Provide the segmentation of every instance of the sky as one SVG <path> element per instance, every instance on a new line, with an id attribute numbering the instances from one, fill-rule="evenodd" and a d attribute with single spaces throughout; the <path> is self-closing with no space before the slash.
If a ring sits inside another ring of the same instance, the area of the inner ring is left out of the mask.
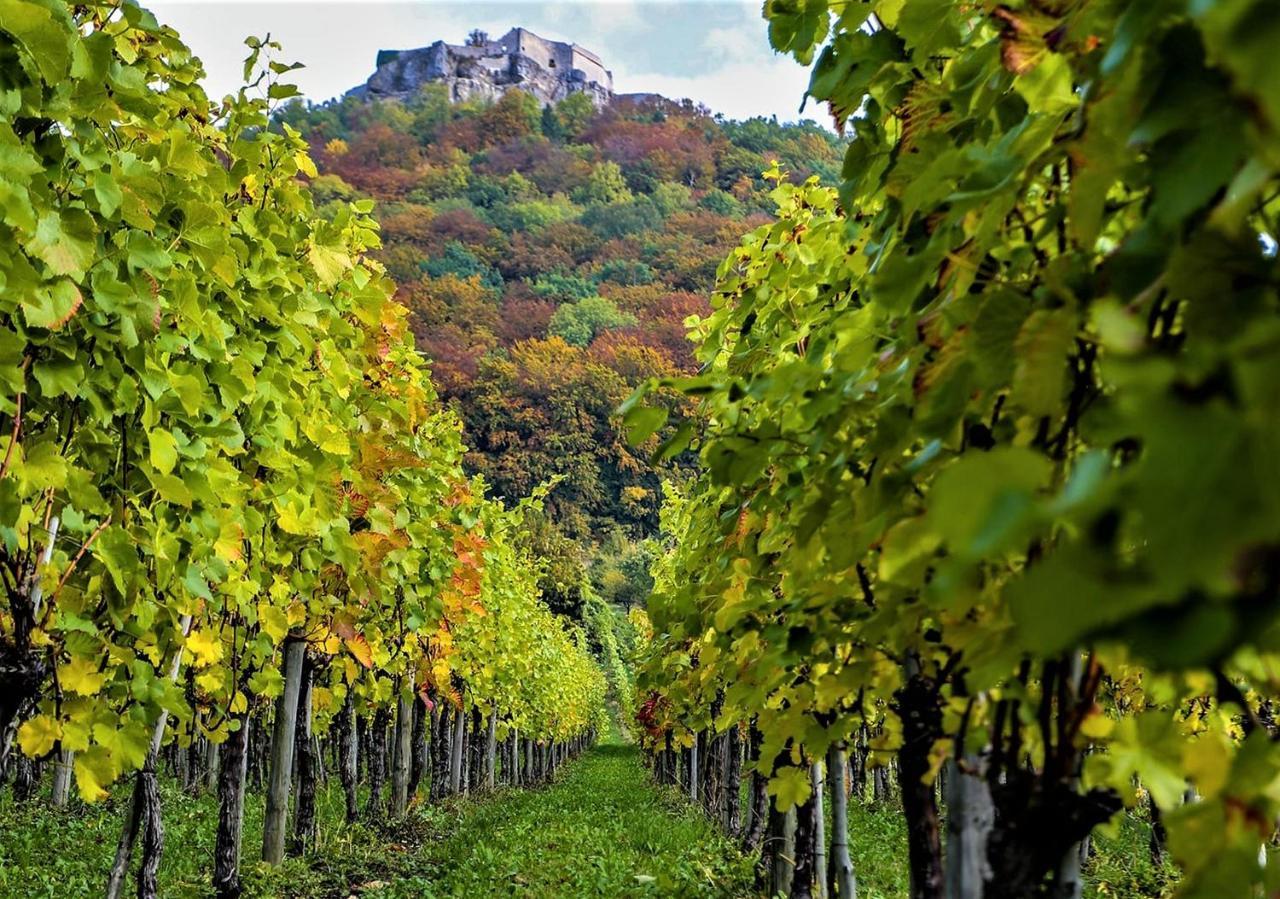
<path id="1" fill-rule="evenodd" d="M 784 122 L 805 118 L 821 120 L 821 111 L 811 104 L 802 117 L 798 111 L 809 78 L 806 68 L 770 50 L 759 3 L 721 0 L 572 0 L 463 3 L 455 0 L 274 0 L 141 0 L 162 22 L 173 26 L 206 65 L 210 95 L 220 96 L 238 87 L 247 36 L 268 34 L 283 44 L 282 60 L 303 62 L 305 68 L 291 74 L 307 99 L 320 103 L 366 81 L 379 49 L 409 49 L 426 46 L 438 39 L 460 44 L 475 27 L 497 37 L 518 24 L 550 39 L 573 41 L 597 53 L 612 71 L 617 92 L 657 92 L 673 99 L 691 98 L 731 118 L 775 115 Z"/>

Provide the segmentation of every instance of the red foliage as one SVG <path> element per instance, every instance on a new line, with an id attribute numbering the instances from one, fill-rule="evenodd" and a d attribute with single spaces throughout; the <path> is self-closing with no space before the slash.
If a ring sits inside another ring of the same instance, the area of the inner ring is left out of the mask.
<path id="1" fill-rule="evenodd" d="M 512 235 L 509 251 L 502 257 L 496 260 L 496 266 L 504 277 L 509 280 L 520 279 L 535 279 L 539 274 L 559 269 L 572 269 L 575 263 L 573 257 L 561 248 L 544 245 L 540 235 L 533 237 L 523 233 Z"/>
<path id="2" fill-rule="evenodd" d="M 432 227 L 435 216 L 429 208 L 418 206 L 408 206 L 399 211 L 382 217 L 381 222 L 384 243 L 405 242 L 420 244 L 427 244 L 434 236 Z"/>
<path id="3" fill-rule="evenodd" d="M 646 378 L 671 376 L 679 373 L 666 350 L 652 344 L 652 334 L 635 328 L 606 331 L 597 336 L 588 349 L 588 355 L 594 361 L 607 367 L 616 372 L 630 385 L 637 385 Z"/>
<path id="4" fill-rule="evenodd" d="M 715 173 L 715 161 L 719 148 L 716 140 L 698 118 L 673 117 L 663 122 L 645 122 L 621 119 L 614 116 L 604 116 L 587 131 L 586 139 L 597 146 L 605 157 L 617 163 L 628 173 L 642 172 L 660 180 L 677 182 L 696 187 L 706 187 L 712 183 Z"/>
<path id="5" fill-rule="evenodd" d="M 660 721 L 671 702 L 665 695 L 652 691 L 644 700 L 636 711 L 636 723 L 644 730 L 651 740 L 657 741 L 666 736 L 667 729 Z"/>
<path id="6" fill-rule="evenodd" d="M 480 360 L 486 351 L 485 347 L 471 346 L 461 328 L 451 323 L 437 327 L 424 327 L 415 319 L 413 328 L 418 348 L 431 360 L 432 378 L 441 396 L 453 396 L 463 392 L 465 388 L 476 376 Z"/>
<path id="7" fill-rule="evenodd" d="M 450 209 L 437 214 L 431 224 L 429 238 L 439 246 L 451 240 L 466 244 L 481 244 L 489 237 L 489 227 L 471 212 L 466 209 Z"/>
<path id="8" fill-rule="evenodd" d="M 508 294 L 501 307 L 501 320 L 498 326 L 497 334 L 503 344 L 509 346 L 515 343 L 544 335 L 551 317 L 557 307 L 553 301 L 528 295 Z"/>
<path id="9" fill-rule="evenodd" d="M 348 152 L 339 157 L 345 165 L 356 167 L 390 166 L 403 169 L 412 169 L 422 162 L 422 150 L 417 140 L 412 135 L 394 130 L 384 123 L 375 123 L 348 142 Z"/>

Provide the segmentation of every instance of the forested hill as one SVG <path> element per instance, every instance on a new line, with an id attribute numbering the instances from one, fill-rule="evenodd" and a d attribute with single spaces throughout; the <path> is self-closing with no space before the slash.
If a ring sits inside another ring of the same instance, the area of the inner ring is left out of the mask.
<path id="1" fill-rule="evenodd" d="M 717 266 L 745 231 L 773 209 L 761 174 L 775 158 L 795 180 L 817 173 L 834 182 L 843 148 L 839 138 L 814 124 L 784 125 L 771 120 L 725 121 L 688 101 L 677 103 L 649 95 L 618 99 L 599 112 L 580 93 L 545 109 L 529 94 L 513 90 L 496 104 L 450 104 L 443 84 L 428 84 L 406 101 L 346 99 L 319 106 L 290 105 L 278 119 L 300 130 L 310 143 L 321 173 L 312 184 L 319 204 L 371 197 L 383 229 L 382 260 L 397 283 L 420 348 L 432 361 L 435 383 L 464 419 L 469 468 L 484 475 L 496 495 L 516 499 L 556 475 L 563 477 L 546 503 L 551 519 L 543 536 L 554 558 L 583 560 L 585 553 L 566 553 L 568 539 L 595 548 L 597 585 L 611 600 L 639 598 L 645 567 L 635 556 L 635 540 L 656 530 L 662 476 L 648 458 L 662 433 L 640 448 L 630 446 L 612 412 L 644 378 L 691 371 L 693 362 L 683 322 L 705 311 Z M 553 605 L 573 612 L 584 567 L 571 561 L 544 586 Z"/>

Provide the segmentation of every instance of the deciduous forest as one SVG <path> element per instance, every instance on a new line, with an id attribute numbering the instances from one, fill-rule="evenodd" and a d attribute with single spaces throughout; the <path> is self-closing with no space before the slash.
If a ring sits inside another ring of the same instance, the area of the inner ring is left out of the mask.
<path id="1" fill-rule="evenodd" d="M 243 87 L 219 99 L 182 36 L 133 1 L 0 0 L 0 895 L 22 897 L 782 896 L 797 899 L 1263 898 L 1280 894 L 1280 316 L 1280 7 L 1269 0 L 767 0 L 758 38 L 810 70 L 806 97 L 831 124 L 727 119 L 690 100 L 576 89 L 547 103 L 515 82 L 495 100 L 459 98 L 437 83 L 394 97 L 302 98 L 288 47 L 266 35 L 244 41 Z M 495 45 L 477 30 L 461 55 L 477 59 Z"/>

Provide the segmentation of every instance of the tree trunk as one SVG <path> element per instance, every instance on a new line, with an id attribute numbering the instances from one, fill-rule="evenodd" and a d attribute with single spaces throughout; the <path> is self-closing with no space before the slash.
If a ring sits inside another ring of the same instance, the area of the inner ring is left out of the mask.
<path id="1" fill-rule="evenodd" d="M 469 793 L 478 793 L 482 790 L 484 757 L 486 748 L 486 737 L 484 715 L 478 707 L 472 709 L 468 731 L 469 741 L 467 784 Z"/>
<path id="2" fill-rule="evenodd" d="M 427 773 L 428 768 L 427 747 L 427 717 L 426 706 L 420 695 L 415 695 L 413 702 L 413 724 L 411 736 L 412 750 L 410 778 L 408 792 L 411 800 L 417 795 L 422 779 Z"/>
<path id="3" fill-rule="evenodd" d="M 312 697 L 314 674 L 314 665 L 308 660 L 304 665 L 304 673 L 298 702 L 295 738 L 298 773 L 294 828 L 289 854 L 300 857 L 316 840 L 316 791 L 320 762 L 313 739 L 312 728 Z"/>
<path id="4" fill-rule="evenodd" d="M 848 787 L 859 803 L 865 803 L 867 788 L 868 758 L 869 753 L 867 745 L 868 735 L 867 727 L 863 725 L 859 731 L 854 747 L 854 751 L 849 758 L 850 775 Z"/>
<path id="5" fill-rule="evenodd" d="M 346 821 L 349 825 L 358 819 L 358 752 L 359 740 L 358 727 L 353 696 L 348 692 L 341 714 L 339 746 L 339 776 L 343 787 L 346 812 Z"/>
<path id="6" fill-rule="evenodd" d="M 429 748 L 429 757 L 431 765 L 431 778 L 429 786 L 429 799 L 433 802 L 439 802 L 447 795 L 449 780 L 449 748 L 451 744 L 448 707 L 437 701 L 431 713 L 431 732 Z"/>
<path id="7" fill-rule="evenodd" d="M 711 795 L 713 788 L 711 777 L 715 764 L 712 748 L 713 744 L 710 734 L 708 730 L 701 730 L 695 736 L 695 747 L 697 763 L 697 786 L 695 804 L 701 803 L 705 813 L 712 799 Z"/>
<path id="8" fill-rule="evenodd" d="M 374 714 L 369 738 L 367 755 L 368 760 L 369 793 L 366 804 L 365 816 L 369 821 L 378 823 L 383 813 L 383 798 L 382 794 L 387 772 L 387 733 L 389 722 L 389 712 L 384 708 L 379 708 Z"/>
<path id="9" fill-rule="evenodd" d="M 250 730 L 250 720 L 247 711 L 238 714 L 239 728 L 230 734 L 221 753 L 221 766 L 217 785 L 219 812 L 214 861 L 213 886 L 218 899 L 237 899 L 242 890 L 239 878 L 239 863 L 241 847 L 244 803 Z"/>
<path id="10" fill-rule="evenodd" d="M 849 791 L 847 786 L 848 774 L 847 759 L 843 744 L 833 744 L 828 751 L 828 767 L 831 797 L 831 847 L 827 878 L 829 895 L 838 899 L 854 899 L 856 895 L 856 881 L 849 851 L 848 814 Z"/>
<path id="11" fill-rule="evenodd" d="M 511 743 L 509 757 L 510 763 L 507 769 L 507 783 L 513 786 L 520 786 L 519 771 L 520 747 L 521 747 L 518 729 L 513 728 L 510 737 Z"/>
<path id="12" fill-rule="evenodd" d="M 19 752 L 15 760 L 13 793 L 16 801 L 25 802 L 32 800 L 38 794 L 42 763 L 36 759 L 29 758 Z"/>
<path id="13" fill-rule="evenodd" d="M 770 895 L 784 895 L 794 882 L 794 856 L 797 819 L 795 808 L 783 813 L 778 809 L 775 801 L 771 800 L 769 804 L 768 823 L 762 856 L 762 861 L 767 879 L 766 884 Z"/>
<path id="14" fill-rule="evenodd" d="M 302 684 L 305 642 L 298 639 L 288 639 L 285 645 L 285 689 L 276 704 L 271 753 L 271 762 L 263 832 L 263 860 L 271 864 L 278 864 L 284 860 L 290 795 L 292 786 L 292 771 L 298 707 Z"/>
<path id="15" fill-rule="evenodd" d="M 398 710 L 395 728 L 392 781 L 392 817 L 396 819 L 402 818 L 407 813 L 409 797 L 409 786 L 411 771 L 412 740 L 414 705 L 414 698 L 402 691 L 398 703 Z"/>
<path id="16" fill-rule="evenodd" d="M 731 727 L 726 736 L 726 741 L 723 810 L 723 825 L 725 833 L 731 838 L 738 838 L 741 830 L 741 783 L 742 757 L 741 734 L 736 724 Z"/>
<path id="17" fill-rule="evenodd" d="M 812 879 L 815 885 L 815 894 L 821 899 L 829 899 L 826 876 L 827 868 L 825 810 L 825 777 L 822 762 L 815 759 L 811 766 L 811 778 L 814 807 L 814 870 Z"/>
<path id="18" fill-rule="evenodd" d="M 489 713 L 487 739 L 485 744 L 484 765 L 484 789 L 491 792 L 496 788 L 497 746 L 497 713 L 495 708 Z"/>
<path id="19" fill-rule="evenodd" d="M 187 765 L 185 774 L 184 789 L 189 795 L 198 796 L 204 784 L 204 779 L 201 768 L 207 751 L 202 743 L 197 739 L 193 738 L 191 743 L 187 749 L 186 756 Z M 194 669 L 188 669 L 189 676 L 194 674 Z"/>
<path id="20" fill-rule="evenodd" d="M 908 660 L 907 679 L 895 696 L 895 706 L 902 723 L 902 743 L 897 753 L 903 809 L 908 830 L 908 856 L 911 878 L 910 899 L 942 899 L 944 886 L 939 815 L 932 783 L 925 783 L 931 769 L 930 754 L 935 739 L 941 731 L 941 711 L 937 692 L 932 681 L 922 675 L 914 660 Z"/>
<path id="21" fill-rule="evenodd" d="M 743 847 L 745 852 L 752 853 L 762 850 L 768 823 L 771 805 L 767 792 L 767 780 L 757 769 L 762 741 L 762 735 L 754 723 L 750 727 L 748 745 L 749 758 L 752 766 L 749 777 L 748 824 L 744 834 Z"/>
<path id="22" fill-rule="evenodd" d="M 997 708 L 997 720 L 1009 722 L 1014 729 L 1005 735 L 1003 726 L 996 727 L 986 780 L 995 810 L 986 856 L 989 867 L 983 899 L 1040 899 L 1057 895 L 1060 888 L 1077 889 L 1073 870 L 1071 883 L 1054 882 L 1063 875 L 1064 857 L 1079 854 L 1079 845 L 1097 825 L 1106 821 L 1123 807 L 1119 795 L 1112 790 L 1092 789 L 1081 794 L 1078 775 L 1081 750 L 1074 740 L 1059 738 L 1056 744 L 1046 745 L 1044 761 L 1038 766 L 1028 763 L 1021 748 L 1020 719 L 1016 700 Z M 1035 716 L 1044 731 L 1070 735 L 1071 721 L 1078 721 L 1093 705 L 1101 671 L 1093 661 L 1085 678 L 1076 678 L 1081 669 L 1068 658 L 1044 660 L 1040 678 L 1040 695 Z M 1024 664 L 1021 677 L 1029 676 L 1029 664 Z M 1074 858 L 1065 861 L 1074 868 Z"/>
<path id="23" fill-rule="evenodd" d="M 872 793 L 872 800 L 877 806 L 889 803 L 892 798 L 892 793 L 889 776 L 889 769 L 885 764 L 872 769 L 873 788 Z"/>
<path id="24" fill-rule="evenodd" d="M 215 743 L 211 740 L 206 740 L 205 767 L 205 789 L 211 793 L 218 788 L 219 772 L 219 761 L 221 749 L 220 744 Z"/>
<path id="25" fill-rule="evenodd" d="M 816 854 L 818 793 L 811 791 L 809 798 L 796 808 L 796 825 L 794 841 L 793 866 L 793 875 L 790 895 L 791 899 L 812 899 L 816 870 Z"/>
<path id="26" fill-rule="evenodd" d="M 164 836 L 155 766 L 154 754 L 139 774 L 139 794 L 141 801 L 140 827 L 142 835 L 140 862 L 137 878 L 137 899 L 158 899 L 158 871 L 163 850 Z"/>
<path id="27" fill-rule="evenodd" d="M 59 748 L 54 757 L 54 770 L 51 800 L 54 807 L 65 808 L 69 802 L 74 753 L 70 750 Z"/>
<path id="28" fill-rule="evenodd" d="M 978 757 L 970 756 L 965 758 L 963 770 L 954 760 L 947 760 L 946 899 L 982 899 L 985 883 L 990 874 L 987 862 L 987 842 L 994 820 L 994 808 L 989 788 L 982 774 Z"/>
<path id="29" fill-rule="evenodd" d="M 167 723 L 167 712 L 162 710 L 154 727 L 144 769 L 138 773 L 129 809 L 117 848 L 106 891 L 106 899 L 119 899 L 127 876 L 133 845 L 140 827 L 145 824 L 149 828 L 153 825 L 148 816 L 154 813 L 154 826 L 160 828 L 158 798 L 153 807 L 150 803 L 151 797 L 144 773 L 149 767 L 151 772 L 151 788 L 154 788 L 154 767 L 158 759 Z M 168 673 L 170 682 L 176 682 L 181 665 L 182 649 L 180 645 L 175 651 Z M 186 615 L 181 620 L 181 633 L 184 640 L 190 631 L 192 616 Z M 149 836 L 161 838 L 150 843 L 152 850 L 157 853 L 162 846 L 162 830 Z M 144 866 L 152 862 L 152 858 L 144 857 L 143 862 Z M 158 865 L 158 853 L 153 862 Z"/>
<path id="30" fill-rule="evenodd" d="M 459 708 L 452 715 L 452 744 L 450 754 L 450 793 L 457 794 L 461 792 L 463 783 L 463 775 L 466 715 L 463 709 Z"/>
<path id="31" fill-rule="evenodd" d="M 689 748 L 689 767 L 688 772 L 689 794 L 690 801 L 695 804 L 698 802 L 699 790 L 699 779 L 698 775 L 699 769 L 698 746 L 696 738 L 693 743 Z"/>
<path id="32" fill-rule="evenodd" d="M 269 747 L 269 735 L 268 730 L 260 720 L 258 725 L 251 728 L 248 749 L 248 785 L 255 790 L 263 790 L 265 782 L 265 760 Z"/>
<path id="33" fill-rule="evenodd" d="M 1089 835 L 1087 833 L 1080 841 L 1068 847 L 1061 857 L 1056 871 L 1051 895 L 1053 899 L 1082 899 L 1084 887 L 1082 867 L 1087 851 Z M 1083 676 L 1083 655 L 1079 652 L 1074 652 L 1069 655 L 1067 666 L 1068 685 L 1071 694 L 1067 699 L 1075 699 Z M 1078 792 L 1083 765 L 1083 755 L 1077 755 L 1073 765 L 1072 775 L 1068 779 L 1068 786 Z M 1160 813 L 1152 801 L 1153 824 Z M 1152 839 L 1156 838 L 1156 830 L 1153 826 Z M 1154 859 L 1158 868 L 1160 863 Z M 1163 837 L 1163 825 L 1160 830 Z"/>

